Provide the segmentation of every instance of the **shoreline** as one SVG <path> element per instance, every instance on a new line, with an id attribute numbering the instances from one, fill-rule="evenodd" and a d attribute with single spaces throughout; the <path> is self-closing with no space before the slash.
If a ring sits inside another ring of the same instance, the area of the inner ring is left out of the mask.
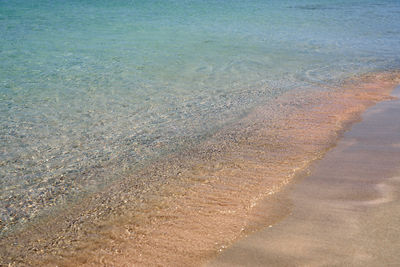
<path id="1" fill-rule="evenodd" d="M 320 157 L 335 144 L 339 135 L 368 107 L 388 98 L 393 86 L 399 82 L 399 72 L 366 75 L 347 83 L 348 88 L 333 90 L 305 95 L 299 92 L 297 96 L 280 97 L 279 107 L 260 107 L 236 125 L 216 134 L 201 147 L 189 151 L 190 157 L 185 154 L 170 158 L 150 171 L 134 174 L 146 178 L 143 182 L 154 181 L 154 177 L 171 177 L 166 184 L 154 184 L 152 189 L 138 196 L 131 193 L 140 185 L 133 184 L 129 178 L 99 194 L 92 195 L 70 209 L 48 220 L 39 227 L 35 225 L 24 232 L 0 241 L 6 249 L 0 259 L 6 263 L 71 266 L 78 265 L 114 264 L 118 266 L 130 263 L 141 265 L 169 265 L 173 264 L 192 265 L 204 261 L 242 236 L 251 228 L 258 228 L 269 221 L 271 217 L 254 213 L 255 207 L 264 199 L 278 192 L 293 180 L 294 176 Z M 274 108 L 289 111 L 284 114 L 278 114 Z M 158 193 L 156 198 L 152 192 Z"/>
<path id="2" fill-rule="evenodd" d="M 246 236 L 208 262 L 206 266 L 342 266 L 393 266 L 400 263 L 398 252 L 400 248 L 398 224 L 400 207 L 400 125 L 400 85 L 392 93 L 398 99 L 381 102 L 366 111 L 361 122 L 356 124 L 339 140 L 338 144 L 321 159 L 312 164 L 310 173 L 300 178 L 277 196 L 277 202 L 282 206 L 290 206 L 289 210 L 282 210 L 277 214 L 282 216 L 270 225 Z M 262 207 L 258 212 L 267 212 Z"/>

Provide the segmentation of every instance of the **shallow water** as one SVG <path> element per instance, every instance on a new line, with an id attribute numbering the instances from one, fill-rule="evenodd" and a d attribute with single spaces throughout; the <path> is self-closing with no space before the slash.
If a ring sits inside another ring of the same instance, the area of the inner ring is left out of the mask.
<path id="1" fill-rule="evenodd" d="M 296 97 L 309 90 L 319 91 L 340 83 L 347 77 L 372 71 L 396 69 L 400 66 L 399 42 L 400 38 L 400 4 L 396 1 L 149 1 L 15 1 L 1 0 L 0 5 L 0 115 L 1 160 L 0 167 L 0 207 L 2 232 L 6 234 L 15 225 L 23 224 L 50 210 L 87 193 L 95 192 L 116 180 L 122 179 L 141 168 L 148 162 L 203 142 L 223 127 L 236 124 L 247 114 L 258 106 L 274 102 L 276 97 L 290 90 Z M 135 176 L 143 188 L 157 182 Z M 282 106 L 269 114 L 284 113 L 286 109 Z M 295 96 L 288 105 L 300 103 Z"/>

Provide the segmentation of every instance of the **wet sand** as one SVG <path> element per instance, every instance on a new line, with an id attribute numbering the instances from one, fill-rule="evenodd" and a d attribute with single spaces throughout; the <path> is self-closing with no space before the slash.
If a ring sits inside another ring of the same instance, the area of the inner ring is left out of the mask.
<path id="1" fill-rule="evenodd" d="M 237 242 L 213 259 L 207 266 L 400 266 L 400 107 L 400 99 L 378 103 L 364 114 L 362 122 L 354 125 L 338 143 L 336 147 L 331 150 L 320 160 L 313 164 L 310 175 L 300 178 L 293 184 L 275 196 L 275 222 L 271 219 L 271 225 L 253 233 Z M 264 211 L 261 207 L 258 212 L 269 212 L 270 201 L 264 203 Z M 400 86 L 391 94 L 400 98 Z"/>
<path id="2" fill-rule="evenodd" d="M 155 162 L 110 186 L 103 191 L 90 195 L 21 230 L 0 240 L 0 264 L 15 266 L 198 266 L 250 231 L 280 221 L 290 213 L 293 204 L 297 205 L 299 201 L 281 201 L 278 194 L 294 181 L 295 175 L 323 156 L 336 142 L 341 133 L 358 118 L 364 110 L 380 101 L 390 99 L 390 93 L 400 82 L 400 72 L 384 72 L 364 75 L 351 79 L 338 88 L 321 88 L 316 91 L 291 93 L 279 97 L 271 103 L 258 107 L 240 121 L 216 133 L 199 146 L 171 155 L 160 161 Z"/>

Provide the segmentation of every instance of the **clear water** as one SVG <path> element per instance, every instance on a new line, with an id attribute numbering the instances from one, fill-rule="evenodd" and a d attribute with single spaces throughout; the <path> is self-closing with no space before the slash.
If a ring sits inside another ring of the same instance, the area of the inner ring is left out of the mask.
<path id="1" fill-rule="evenodd" d="M 0 152 L 0 199 L 1 225 L 5 231 L 10 225 L 32 219 L 44 210 L 127 174 L 148 159 L 177 150 L 182 144 L 195 143 L 227 124 L 233 123 L 257 105 L 273 101 L 273 97 L 289 90 L 300 90 L 338 82 L 349 76 L 366 72 L 400 67 L 400 2 L 396 0 L 306 0 L 292 1 L 232 0 L 216 1 L 184 0 L 90 1 L 0 0 Z"/>

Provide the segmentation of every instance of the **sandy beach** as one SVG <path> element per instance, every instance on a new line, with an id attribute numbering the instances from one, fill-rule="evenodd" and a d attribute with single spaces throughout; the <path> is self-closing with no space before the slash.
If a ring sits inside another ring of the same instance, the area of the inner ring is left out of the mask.
<path id="1" fill-rule="evenodd" d="M 290 207 L 277 212 L 278 219 L 272 224 L 256 232 L 237 242 L 220 254 L 205 266 L 396 266 L 400 264 L 400 231 L 399 227 L 400 217 L 400 99 L 378 103 L 364 114 L 361 122 L 356 124 L 345 134 L 336 147 L 331 150 L 320 160 L 313 164 L 310 175 L 305 175 L 276 196 L 275 205 L 282 207 Z M 391 94 L 400 98 L 400 86 Z"/>
<path id="2" fill-rule="evenodd" d="M 174 155 L 136 174 L 147 178 L 168 177 L 169 184 L 161 184 L 138 198 L 135 194 L 137 186 L 134 182 L 139 180 L 130 177 L 108 188 L 103 192 L 89 196 L 70 208 L 55 212 L 53 216 L 43 220 L 1 240 L 3 262 L 40 266 L 90 266 L 107 265 L 124 266 L 133 264 L 141 266 L 161 265 L 166 266 L 196 266 L 208 260 L 234 243 L 232 249 L 240 245 L 237 240 L 251 232 L 266 226 L 283 224 L 290 221 L 297 206 L 305 201 L 312 208 L 316 202 L 329 218 L 321 221 L 320 214 L 313 215 L 313 210 L 301 211 L 300 215 L 307 218 L 316 218 L 322 233 L 326 233 L 331 212 L 324 206 L 325 201 L 335 209 L 336 202 L 326 201 L 323 197 L 331 197 L 331 192 L 324 193 L 322 184 L 313 183 L 304 194 L 308 197 L 322 197 L 322 199 L 308 199 L 300 196 L 295 199 L 282 201 L 279 196 L 284 195 L 293 182 L 299 182 L 298 175 L 307 171 L 312 163 L 324 156 L 347 128 L 359 119 L 363 111 L 381 101 L 394 99 L 390 94 L 399 81 L 399 72 L 381 72 L 351 78 L 339 88 L 329 88 L 325 91 L 298 95 L 297 105 L 293 105 L 294 95 L 283 96 L 275 101 L 280 108 L 288 107 L 282 116 L 271 117 L 273 106 L 264 106 L 256 109 L 235 126 L 219 132 L 201 146 L 187 152 L 191 157 L 184 153 Z M 368 195 L 374 193 L 375 187 L 366 187 L 364 180 L 357 185 L 351 184 L 361 176 L 357 173 L 353 182 L 335 189 L 339 196 L 349 196 L 352 208 L 357 195 L 374 202 L 375 198 Z M 275 241 L 269 238 L 262 240 L 277 247 L 282 242 L 303 244 L 303 237 L 296 238 L 291 236 L 277 236 Z M 352 154 L 350 164 L 355 160 L 365 166 L 364 154 Z M 283 233 L 302 229 L 296 223 L 305 221 L 299 218 Z M 251 259 L 266 258 L 263 251 L 260 257 L 240 257 L 246 264 L 253 265 Z M 346 170 L 336 161 L 328 165 L 335 169 Z M 230 249 L 217 258 L 217 262 L 227 256 L 231 261 Z M 396 118 L 385 120 L 391 127 L 397 127 Z M 379 143 L 381 139 L 376 136 L 366 143 Z M 344 235 L 332 232 L 334 236 L 346 236 L 351 229 L 343 230 Z M 371 129 L 361 129 L 359 133 L 372 133 Z M 362 190 L 354 196 L 350 189 Z M 333 218 L 347 218 L 346 213 Z M 368 157 L 376 161 L 375 152 Z M 382 133 L 392 133 L 385 127 Z M 342 146 L 338 145 L 327 157 Z M 306 228 L 311 225 L 307 222 L 302 226 Z M 353 165 L 348 168 L 363 169 Z M 329 183 L 335 184 L 334 179 L 329 179 Z M 293 253 L 304 254 L 295 249 Z M 391 149 L 399 149 L 397 144 Z M 312 177 L 303 181 L 313 181 Z M 334 224 L 332 229 L 340 229 Z M 301 261 L 295 258 L 292 263 Z M 398 157 L 389 156 L 396 161 Z M 346 222 L 337 224 L 347 226 Z"/>

